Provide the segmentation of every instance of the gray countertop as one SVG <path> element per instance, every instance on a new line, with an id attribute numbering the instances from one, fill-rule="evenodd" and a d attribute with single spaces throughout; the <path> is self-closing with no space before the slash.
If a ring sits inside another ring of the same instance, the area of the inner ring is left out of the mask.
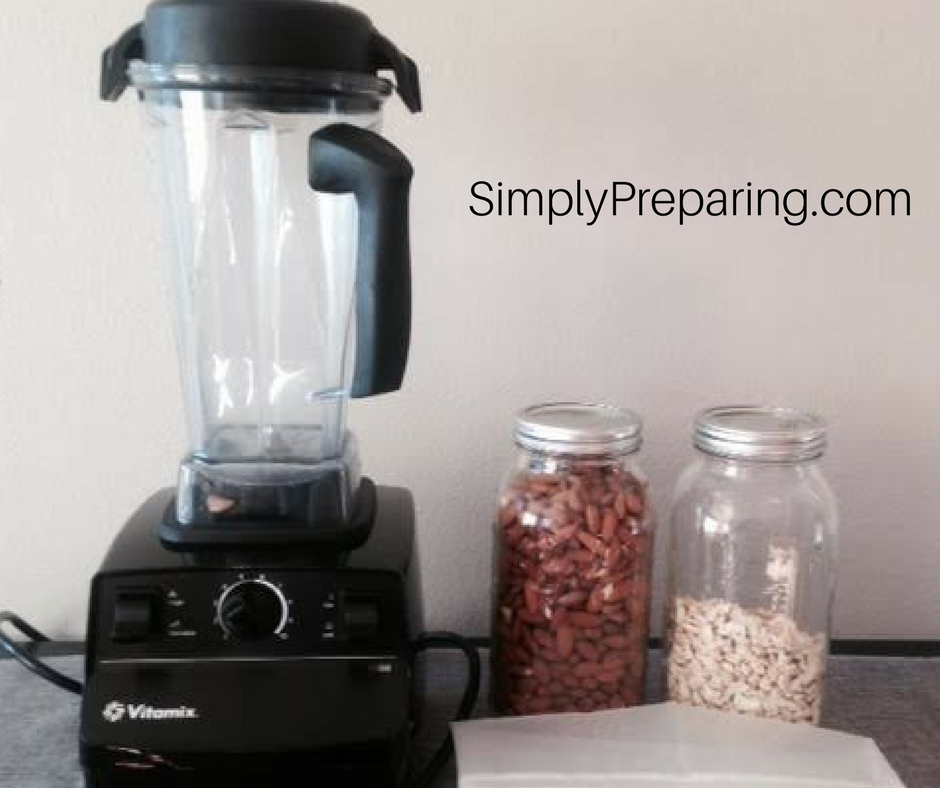
<path id="1" fill-rule="evenodd" d="M 940 659 L 922 658 L 838 657 L 831 659 L 825 725 L 875 739 L 908 788 L 940 788 Z M 82 788 L 77 760 L 78 699 L 33 676 L 11 660 L 0 660 L 0 788 Z M 454 654 L 439 654 L 427 660 L 427 723 L 418 740 L 418 755 L 426 757 L 446 730 L 446 723 L 456 704 L 463 685 L 462 659 Z M 81 673 L 81 657 L 66 657 L 49 660 L 58 668 L 76 676 Z M 654 700 L 660 697 L 658 661 L 654 655 L 648 696 Z M 452 765 L 439 781 L 439 787 L 456 785 Z M 477 714 L 486 714 L 486 688 L 485 681 Z"/>

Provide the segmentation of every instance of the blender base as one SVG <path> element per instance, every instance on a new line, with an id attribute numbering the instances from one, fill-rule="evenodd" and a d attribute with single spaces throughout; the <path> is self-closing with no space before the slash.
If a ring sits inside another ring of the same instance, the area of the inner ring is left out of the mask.
<path id="1" fill-rule="evenodd" d="M 401 488 L 377 487 L 375 525 L 364 544 L 352 550 L 291 547 L 187 552 L 168 549 L 155 534 L 174 492 L 166 489 L 146 502 L 117 537 L 92 585 L 85 687 L 82 702 L 80 749 L 87 788 L 205 788 L 264 785 L 273 788 L 388 788 L 402 784 L 409 769 L 415 712 L 411 638 L 422 626 L 412 496 Z"/>

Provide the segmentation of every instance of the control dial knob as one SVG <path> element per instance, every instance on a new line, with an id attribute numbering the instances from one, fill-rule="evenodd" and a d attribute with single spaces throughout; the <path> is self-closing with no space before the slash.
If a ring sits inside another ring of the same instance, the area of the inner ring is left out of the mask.
<path id="1" fill-rule="evenodd" d="M 287 603 L 281 591 L 275 585 L 263 580 L 243 580 L 225 590 L 218 602 L 218 619 L 221 626 L 227 634 L 240 640 L 255 641 L 264 639 L 281 631 L 287 620 Z"/>

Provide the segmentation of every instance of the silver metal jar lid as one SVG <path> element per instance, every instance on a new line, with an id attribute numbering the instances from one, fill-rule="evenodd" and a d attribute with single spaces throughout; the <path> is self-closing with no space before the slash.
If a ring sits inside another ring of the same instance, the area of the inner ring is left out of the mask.
<path id="1" fill-rule="evenodd" d="M 516 417 L 515 436 L 516 444 L 528 450 L 550 453 L 580 455 L 626 454 L 637 452 L 642 442 L 642 420 L 631 411 L 603 404 L 571 403 L 547 403 L 529 407 L 519 412 Z"/>
<path id="2" fill-rule="evenodd" d="M 824 454 L 827 441 L 827 428 L 825 422 L 813 414 L 793 409 L 769 406 L 725 406 L 705 410 L 696 417 L 693 439 L 694 446 L 703 452 L 720 457 L 765 462 L 798 462 L 816 459 Z"/>

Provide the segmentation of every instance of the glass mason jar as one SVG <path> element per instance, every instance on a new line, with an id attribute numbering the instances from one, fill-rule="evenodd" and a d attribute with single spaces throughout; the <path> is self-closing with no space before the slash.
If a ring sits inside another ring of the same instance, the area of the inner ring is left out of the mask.
<path id="1" fill-rule="evenodd" d="M 495 538 L 495 617 L 492 662 L 495 707 L 502 713 L 515 714 L 598 710 L 642 703 L 647 660 L 653 526 L 646 479 L 633 458 L 641 443 L 641 421 L 634 413 L 607 406 L 562 403 L 533 406 L 517 415 L 515 437 L 518 450 L 514 466 L 502 486 Z"/>
<path id="2" fill-rule="evenodd" d="M 666 674 L 669 700 L 788 721 L 819 724 L 821 713 L 836 565 L 837 514 L 835 501 L 818 463 L 826 446 L 826 425 L 813 415 L 781 407 L 719 407 L 699 414 L 695 424 L 694 444 L 700 453 L 676 486 L 671 509 Z"/>

